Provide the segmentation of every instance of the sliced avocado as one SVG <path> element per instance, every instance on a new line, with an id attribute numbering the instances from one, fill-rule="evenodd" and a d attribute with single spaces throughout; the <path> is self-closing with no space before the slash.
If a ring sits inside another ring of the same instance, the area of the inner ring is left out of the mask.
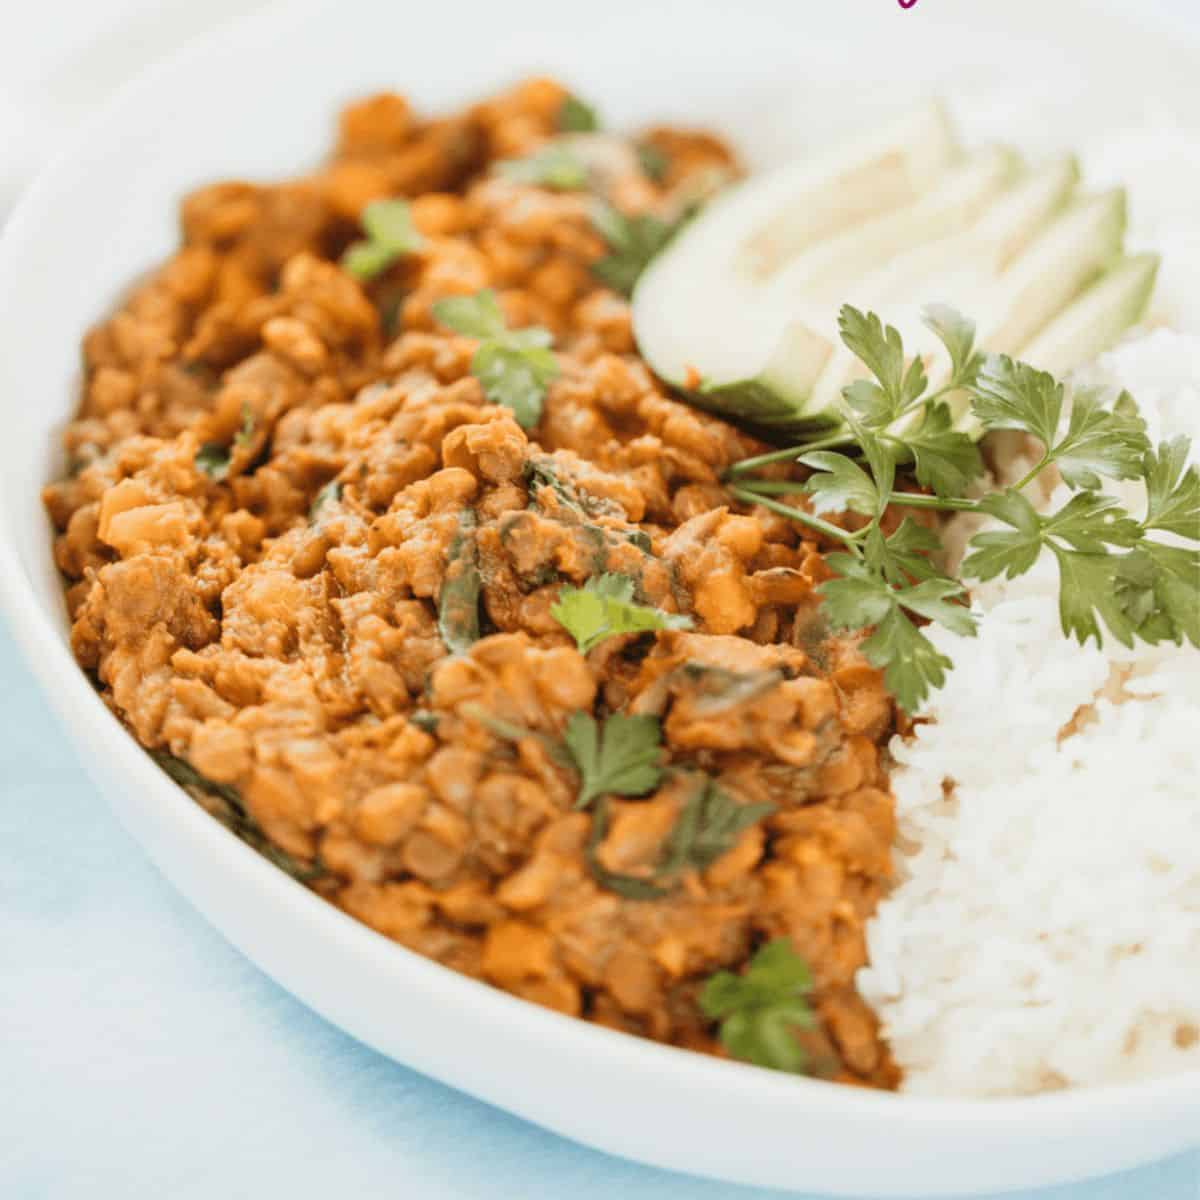
<path id="1" fill-rule="evenodd" d="M 869 279 L 845 287 L 844 299 L 863 309 L 881 312 L 899 329 L 907 347 L 924 357 L 929 371 L 935 375 L 949 367 L 943 348 L 924 325 L 921 316 L 926 304 L 935 300 L 969 314 L 977 311 L 996 290 L 1001 273 L 1043 233 L 1070 202 L 1079 177 L 1078 162 L 1066 155 L 1032 171 L 1001 195 L 972 227 L 904 253 Z M 836 409 L 841 390 L 865 370 L 852 353 L 839 345 L 813 392 L 805 412 L 813 420 Z"/>
<path id="2" fill-rule="evenodd" d="M 660 377 L 680 388 L 702 393 L 697 399 L 733 416 L 778 423 L 794 415 L 836 345 L 832 337 L 798 323 L 799 313 L 767 310 L 762 296 L 788 263 L 817 243 L 908 205 L 937 186 L 959 153 L 943 109 L 931 104 L 905 116 L 887 131 L 802 164 L 751 179 L 715 201 L 656 257 L 639 281 L 633 296 L 633 323 L 640 350 Z"/>
<path id="3" fill-rule="evenodd" d="M 1020 352 L 1021 358 L 1038 368 L 1059 377 L 1091 361 L 1116 344 L 1124 333 L 1143 318 L 1152 295 L 1160 263 L 1159 256 L 1152 254 L 1141 254 L 1120 259 L 1108 272 L 1062 312 Z"/>
<path id="4" fill-rule="evenodd" d="M 998 278 L 996 290 L 979 311 L 979 343 L 991 352 L 1016 353 L 1050 323 L 1076 296 L 1098 278 L 1120 254 L 1127 220 L 1127 203 L 1124 189 L 1116 189 L 1078 202 L 1065 212 Z"/>

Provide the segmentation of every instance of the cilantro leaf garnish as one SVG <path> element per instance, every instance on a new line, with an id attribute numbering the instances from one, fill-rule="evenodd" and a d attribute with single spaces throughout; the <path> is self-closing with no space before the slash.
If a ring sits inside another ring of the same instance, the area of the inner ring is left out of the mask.
<path id="1" fill-rule="evenodd" d="M 602 726 L 588 714 L 576 712 L 569 718 L 564 733 L 564 740 L 581 778 L 581 786 L 574 805 L 578 809 L 584 808 L 600 795 L 640 796 L 652 791 L 661 781 L 661 731 L 657 716 L 613 714 L 606 718 Z"/>
<path id="2" fill-rule="evenodd" d="M 471 372 L 480 381 L 488 401 L 510 409 L 523 429 L 533 429 L 540 419 L 547 386 L 559 375 L 559 365 L 551 349 L 552 335 L 540 326 L 508 331 L 495 291 L 486 289 L 473 295 L 442 298 L 432 305 L 433 316 L 441 324 L 459 334 L 477 339 L 480 343 L 472 357 Z"/>
<path id="3" fill-rule="evenodd" d="M 564 132 L 594 132 L 602 127 L 595 109 L 574 94 L 568 94 L 564 99 L 559 110 L 557 123 L 560 130 Z"/>
<path id="4" fill-rule="evenodd" d="M 812 1029 L 817 1021 L 806 998 L 814 986 L 808 966 L 786 939 L 777 939 L 759 949 L 741 975 L 722 970 L 710 977 L 699 994 L 699 1006 L 706 1017 L 720 1021 L 719 1037 L 731 1056 L 762 1067 L 802 1074 L 808 1059 L 794 1032 Z"/>
<path id="5" fill-rule="evenodd" d="M 560 191 L 582 190 L 588 186 L 589 174 L 586 165 L 568 147 L 552 141 L 525 158 L 501 161 L 495 168 L 500 175 L 512 181 Z"/>
<path id="6" fill-rule="evenodd" d="M 694 214 L 694 210 L 687 211 L 675 222 L 649 213 L 627 216 L 606 202 L 597 199 L 592 206 L 592 223 L 608 245 L 609 253 L 592 264 L 592 271 L 602 282 L 617 292 L 627 296 L 631 295 L 637 280 L 653 258 L 663 249 Z"/>
<path id="7" fill-rule="evenodd" d="M 689 629 L 692 625 L 691 619 L 684 615 L 667 613 L 655 607 L 634 603 L 634 581 L 626 576 L 608 573 L 588 580 L 582 588 L 564 587 L 549 612 L 575 639 L 579 651 L 585 654 L 612 635 L 674 629 Z"/>
<path id="8" fill-rule="evenodd" d="M 400 258 L 416 251 L 423 246 L 424 240 L 412 224 L 411 211 L 407 201 L 399 199 L 373 201 L 362 211 L 361 222 L 367 237 L 352 243 L 343 254 L 341 265 L 349 274 L 364 282 L 375 278 Z"/>

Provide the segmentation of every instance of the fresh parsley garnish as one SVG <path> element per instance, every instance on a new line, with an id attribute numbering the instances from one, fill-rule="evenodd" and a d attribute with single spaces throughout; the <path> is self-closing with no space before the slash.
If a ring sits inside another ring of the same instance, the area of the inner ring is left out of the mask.
<path id="1" fill-rule="evenodd" d="M 423 247 L 424 241 L 413 225 L 408 201 L 400 199 L 371 201 L 362 212 L 361 222 L 367 238 L 352 242 L 342 256 L 341 265 L 345 271 L 361 281 L 369 281 L 381 274 L 400 258 L 413 253 Z"/>
<path id="2" fill-rule="evenodd" d="M 655 607 L 634 603 L 634 581 L 627 576 L 607 573 L 588 580 L 582 588 L 564 587 L 549 612 L 575 639 L 579 651 L 585 654 L 611 636 L 650 631 L 692 628 L 692 620 L 684 615 L 667 613 Z"/>
<path id="3" fill-rule="evenodd" d="M 699 994 L 699 1005 L 704 1015 L 719 1022 L 720 1040 L 733 1057 L 759 1066 L 794 1073 L 804 1073 L 808 1059 L 794 1033 L 814 1028 L 816 1020 L 807 998 L 814 985 L 809 968 L 787 939 L 778 939 L 759 948 L 742 975 L 723 970 L 710 977 Z"/>
<path id="4" fill-rule="evenodd" d="M 551 141 L 525 158 L 501 161 L 496 167 L 497 173 L 511 181 L 562 191 L 584 190 L 588 185 L 589 174 L 586 164 L 566 146 Z"/>
<path id="5" fill-rule="evenodd" d="M 961 601 L 966 592 L 961 584 L 946 578 L 929 578 L 911 586 L 892 586 L 883 570 L 849 554 L 832 554 L 826 561 L 838 576 L 822 586 L 826 615 L 833 628 L 846 630 L 874 627 L 872 635 L 861 645 L 862 652 L 872 664 L 884 670 L 886 684 L 903 708 L 912 713 L 930 689 L 940 687 L 952 662 L 936 650 L 919 629 L 912 617 L 935 621 L 962 635 L 974 635 L 977 619 Z"/>
<path id="6" fill-rule="evenodd" d="M 1073 394 L 1067 430 L 1060 437 L 1058 432 L 1065 402 L 1065 387 L 1051 376 L 1003 355 L 990 356 L 981 367 L 972 394 L 972 408 L 987 430 L 1012 429 L 1027 432 L 1044 444 L 1042 467 L 1054 462 L 1066 483 L 1074 489 L 1101 487 L 1101 476 L 1118 480 L 1137 478 L 1142 472 L 1143 460 L 1148 447 L 1144 424 L 1136 414 L 1105 407 L 1098 391 L 1078 390 Z"/>
<path id="7" fill-rule="evenodd" d="M 471 360 L 471 372 L 480 381 L 488 401 L 510 409 L 523 429 L 533 429 L 540 419 L 547 386 L 559 375 L 559 365 L 551 348 L 553 337 L 548 331 L 539 327 L 508 330 L 495 291 L 486 289 L 473 295 L 448 297 L 435 302 L 432 307 L 433 316 L 439 323 L 461 335 L 477 339 L 479 344 Z"/>
<path id="8" fill-rule="evenodd" d="M 904 709 L 915 711 L 953 665 L 923 631 L 930 622 L 963 636 L 975 633 L 976 618 L 965 605 L 965 588 L 938 568 L 939 536 L 908 519 L 889 537 L 881 522 L 889 506 L 976 513 L 1001 525 L 974 535 L 959 572 L 968 579 L 1014 578 L 1030 570 L 1044 552 L 1053 555 L 1058 568 L 1060 618 L 1064 633 L 1085 642 L 1107 632 L 1122 642 L 1200 641 L 1200 549 L 1157 541 L 1156 534 L 1200 541 L 1200 474 L 1188 463 L 1190 443 L 1182 437 L 1152 448 L 1133 399 L 1124 392 L 1111 403 L 1096 389 L 1071 392 L 1053 376 L 1006 356 L 979 353 L 973 323 L 942 306 L 926 310 L 926 323 L 946 346 L 951 370 L 946 384 L 931 391 L 920 358 L 908 361 L 899 332 L 873 315 L 846 306 L 838 321 L 843 341 L 871 374 L 843 390 L 842 430 L 819 441 L 756 457 L 732 468 L 734 496 L 792 518 L 845 548 L 827 560 L 837 576 L 821 587 L 829 622 L 839 630 L 872 629 L 862 647 Z M 947 396 L 963 393 L 983 431 L 1018 430 L 1040 442 L 1040 459 L 1016 486 L 980 495 L 974 490 L 984 468 L 977 446 L 958 427 Z M 1023 494 L 1025 487 L 1053 467 L 1073 494 L 1057 511 L 1042 514 Z M 1145 515 L 1139 519 L 1101 489 L 1104 480 L 1142 480 L 1146 493 Z M 803 485 L 745 477 L 760 467 L 790 457 L 815 472 Z M 852 533 L 824 519 L 820 513 L 854 511 L 870 520 Z M 907 469 L 933 495 L 896 490 L 896 472 Z M 807 511 L 773 498 L 800 485 L 812 499 Z"/>
<path id="9" fill-rule="evenodd" d="M 560 130 L 567 133 L 594 132 L 602 127 L 595 109 L 577 96 L 569 93 L 564 99 L 559 110 L 557 123 Z"/>
<path id="10" fill-rule="evenodd" d="M 574 805 L 578 809 L 586 808 L 593 799 L 603 795 L 642 796 L 656 788 L 662 779 L 660 725 L 657 717 L 646 715 L 611 714 L 601 725 L 590 715 L 577 711 L 569 719 L 564 731 L 564 741 L 581 778 L 581 786 Z"/>
<path id="11" fill-rule="evenodd" d="M 653 258 L 660 252 L 695 213 L 695 208 L 689 208 L 679 219 L 671 221 L 649 213 L 627 216 L 603 200 L 595 200 L 592 210 L 593 224 L 608 245 L 608 254 L 592 263 L 592 271 L 604 284 L 623 295 L 630 296 L 637 280 Z"/>

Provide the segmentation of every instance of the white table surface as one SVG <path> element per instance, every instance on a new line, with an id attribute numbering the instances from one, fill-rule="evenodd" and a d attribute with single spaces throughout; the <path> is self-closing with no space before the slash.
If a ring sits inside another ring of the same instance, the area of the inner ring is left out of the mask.
<path id="1" fill-rule="evenodd" d="M 405 1070 L 354 1042 L 302 1007 L 226 944 L 151 867 L 97 796 L 0 625 L 0 1197 L 4 1200 L 209 1200 L 403 1197 L 407 1200 L 613 1200 L 752 1200 L 770 1195 L 637 1167 L 580 1148 Z M 7 0 L 0 38 L 0 219 L 60 135 L 139 67 L 261 0 L 23 0 Z M 1023 1200 L 1200 1200 L 1200 1154 L 1101 1181 L 1027 1194 Z M 1146 22 L 1200 25 L 1200 0 L 1139 0 Z"/>

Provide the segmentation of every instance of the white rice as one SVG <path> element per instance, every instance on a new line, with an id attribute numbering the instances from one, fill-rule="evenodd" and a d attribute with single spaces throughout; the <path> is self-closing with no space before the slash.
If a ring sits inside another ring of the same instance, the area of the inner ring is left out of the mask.
<path id="1" fill-rule="evenodd" d="M 981 1096 L 1024 1093 L 1200 1069 L 1200 650 L 1170 646 L 1123 648 L 1110 638 L 1102 650 L 1064 639 L 1058 622 L 1056 566 L 1045 555 L 1033 572 L 1016 581 L 979 587 L 974 600 L 984 617 L 975 640 L 936 630 L 932 638 L 956 663 L 911 741 L 894 741 L 900 881 L 868 930 L 870 965 L 859 974 L 859 988 L 878 1013 L 910 1092 Z M 1099 370 L 1134 393 L 1155 437 L 1185 432 L 1200 445 L 1200 339 L 1160 330 L 1105 357 Z M 1119 489 L 1135 512 L 1142 501 L 1141 485 Z M 1091 721 L 1071 724 L 1081 709 Z"/>

